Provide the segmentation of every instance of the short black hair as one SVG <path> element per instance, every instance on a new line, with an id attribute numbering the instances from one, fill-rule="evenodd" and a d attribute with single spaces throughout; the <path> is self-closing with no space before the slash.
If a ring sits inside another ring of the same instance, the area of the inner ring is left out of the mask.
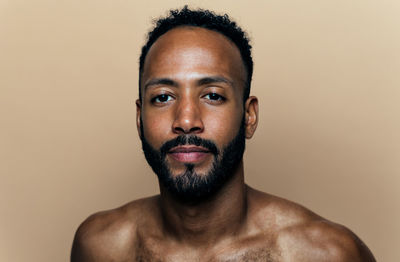
<path id="1" fill-rule="evenodd" d="M 169 16 L 159 19 L 154 22 L 155 26 L 148 34 L 146 44 L 142 47 L 139 65 L 139 98 L 141 101 L 141 81 L 145 59 L 149 50 L 158 38 L 170 30 L 182 26 L 190 26 L 199 27 L 215 31 L 225 36 L 233 42 L 238 47 L 245 67 L 247 72 L 247 78 L 246 80 L 243 98 L 245 102 L 249 96 L 253 69 L 253 62 L 251 54 L 251 46 L 247 35 L 235 22 L 231 20 L 227 14 L 222 15 L 218 15 L 209 10 L 197 9 L 199 10 L 190 10 L 187 5 L 180 10 L 169 10 Z"/>

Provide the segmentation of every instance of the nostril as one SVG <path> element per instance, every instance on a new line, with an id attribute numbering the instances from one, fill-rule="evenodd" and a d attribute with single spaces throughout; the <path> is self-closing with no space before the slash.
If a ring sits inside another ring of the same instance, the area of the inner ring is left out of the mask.
<path id="1" fill-rule="evenodd" d="M 196 133 L 200 132 L 202 129 L 199 127 L 194 127 L 187 129 L 185 129 L 181 127 L 175 127 L 174 130 L 176 133 L 181 133 L 185 134 Z"/>
<path id="2" fill-rule="evenodd" d="M 174 130 L 175 132 L 180 133 L 186 133 L 184 129 L 180 127 L 175 127 Z"/>
<path id="3" fill-rule="evenodd" d="M 194 127 L 192 128 L 191 128 L 189 132 L 192 133 L 194 133 L 202 130 L 201 129 L 200 127 Z"/>

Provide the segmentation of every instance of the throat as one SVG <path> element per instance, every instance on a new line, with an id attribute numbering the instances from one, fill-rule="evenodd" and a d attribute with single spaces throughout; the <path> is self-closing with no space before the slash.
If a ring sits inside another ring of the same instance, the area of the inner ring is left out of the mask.
<path id="1" fill-rule="evenodd" d="M 168 196 L 168 192 L 164 192 L 160 198 L 160 203 L 163 225 L 165 233 L 178 241 L 199 246 L 200 245 L 206 246 L 232 236 L 238 236 L 244 227 L 247 215 L 247 187 L 243 181 L 243 176 L 235 176 L 229 184 L 221 190 L 211 199 L 207 201 L 193 205 L 184 204 L 174 201 L 173 198 Z"/>

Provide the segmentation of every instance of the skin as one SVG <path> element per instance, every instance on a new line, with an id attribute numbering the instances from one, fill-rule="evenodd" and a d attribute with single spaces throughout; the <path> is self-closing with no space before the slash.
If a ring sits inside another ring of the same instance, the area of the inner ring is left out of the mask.
<path id="1" fill-rule="evenodd" d="M 84 221 L 77 231 L 72 248 L 71 261 L 261 261 L 352 261 L 375 261 L 372 254 L 356 235 L 343 226 L 330 222 L 297 204 L 253 189 L 244 183 L 243 163 L 241 161 L 233 176 L 214 197 L 194 205 L 185 204 L 176 199 L 160 184 L 160 195 L 134 201 L 116 209 L 95 214 Z M 140 137 L 144 135 L 153 148 L 159 148 L 164 142 L 182 134 L 195 134 L 200 137 L 213 140 L 220 149 L 226 146 L 236 135 L 244 114 L 246 138 L 251 138 L 256 130 L 258 118 L 258 101 L 256 97 L 249 97 L 243 107 L 243 93 L 246 71 L 236 46 L 224 36 L 216 32 L 196 27 L 179 27 L 169 31 L 158 39 L 151 48 L 146 58 L 141 86 L 143 96 L 141 101 L 137 100 L 137 124 Z M 196 173 L 203 174 L 210 170 L 212 157 L 206 155 L 192 159 Z M 168 154 L 166 159 L 174 176 L 183 172 L 185 164 Z M 140 115 L 143 120 L 143 134 L 140 133 Z"/>

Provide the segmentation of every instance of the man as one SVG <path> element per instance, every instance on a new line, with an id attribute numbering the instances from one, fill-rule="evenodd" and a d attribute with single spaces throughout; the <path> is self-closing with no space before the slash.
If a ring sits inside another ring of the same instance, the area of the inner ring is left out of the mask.
<path id="1" fill-rule="evenodd" d="M 253 65 L 248 40 L 244 32 L 226 16 L 218 16 L 211 12 L 202 10 L 192 11 L 186 7 L 181 10 L 171 11 L 170 16 L 159 20 L 142 50 L 139 74 L 139 98 L 137 102 L 137 125 L 146 159 L 159 179 L 160 195 L 134 201 L 116 209 L 95 214 L 88 218 L 79 228 L 76 234 L 72 250 L 71 261 L 275 261 L 375 261 L 367 247 L 348 229 L 328 221 L 297 204 L 253 189 L 245 184 L 242 158 L 245 146 L 245 138 L 251 138 L 256 130 L 258 118 L 258 99 L 249 95 Z"/>

